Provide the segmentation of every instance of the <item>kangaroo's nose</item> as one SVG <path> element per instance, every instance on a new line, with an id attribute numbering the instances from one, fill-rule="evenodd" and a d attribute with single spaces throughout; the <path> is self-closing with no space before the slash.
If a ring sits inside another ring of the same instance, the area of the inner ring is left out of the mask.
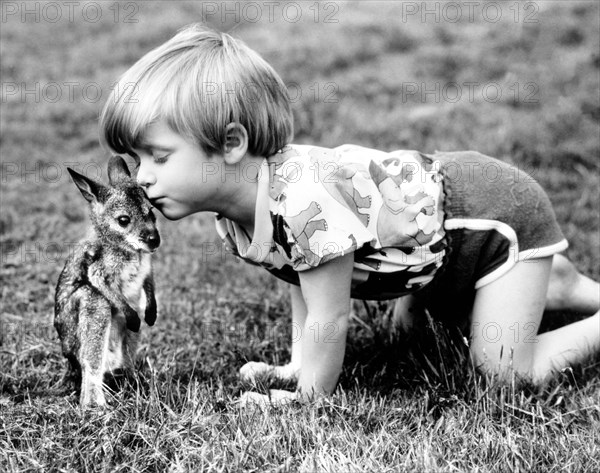
<path id="1" fill-rule="evenodd" d="M 160 238 L 159 233 L 155 231 L 147 236 L 146 241 L 146 242 L 148 246 L 151 250 L 155 250 L 160 244 Z"/>

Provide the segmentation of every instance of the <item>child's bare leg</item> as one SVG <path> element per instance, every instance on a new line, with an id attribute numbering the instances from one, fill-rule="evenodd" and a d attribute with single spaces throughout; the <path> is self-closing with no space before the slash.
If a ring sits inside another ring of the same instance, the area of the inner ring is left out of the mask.
<path id="1" fill-rule="evenodd" d="M 586 314 L 592 314 L 600 309 L 600 286 L 597 282 L 578 272 L 573 264 L 565 257 L 561 255 L 555 255 L 553 259 L 548 289 L 546 299 L 546 310 L 570 310 Z"/>
<path id="2" fill-rule="evenodd" d="M 406 332 L 410 332 L 414 327 L 419 310 L 422 310 L 413 295 L 408 295 L 400 298 L 395 301 L 392 317 L 392 329 Z"/>
<path id="3" fill-rule="evenodd" d="M 292 351 L 291 362 L 282 366 L 275 366 L 262 362 L 247 362 L 239 371 L 240 377 L 246 381 L 254 381 L 257 376 L 266 375 L 272 375 L 284 379 L 297 379 L 299 374 L 301 363 L 301 351 L 302 337 L 305 331 L 304 326 L 307 314 L 306 305 L 299 287 L 290 284 L 290 291 L 292 311 Z"/>
<path id="4" fill-rule="evenodd" d="M 497 280 L 477 290 L 472 317 L 471 338 L 471 354 L 477 366 L 489 373 L 499 374 L 502 379 L 509 380 L 512 372 L 529 377 L 535 382 L 542 382 L 555 371 L 579 362 L 600 349 L 600 312 L 583 320 L 543 334 L 537 334 L 545 305 L 548 282 L 551 269 L 552 257 L 517 263 L 507 274 Z"/>

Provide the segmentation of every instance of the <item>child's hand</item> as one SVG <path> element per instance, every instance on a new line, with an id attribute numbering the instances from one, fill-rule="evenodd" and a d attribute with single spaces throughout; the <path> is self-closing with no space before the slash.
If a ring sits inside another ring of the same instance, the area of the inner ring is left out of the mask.
<path id="1" fill-rule="evenodd" d="M 244 381 L 254 383 L 257 377 L 269 375 L 285 380 L 297 380 L 298 375 L 300 368 L 291 363 L 281 366 L 275 366 L 260 362 L 247 362 L 239 371 L 240 378 Z"/>
<path id="2" fill-rule="evenodd" d="M 239 373 L 241 380 L 248 382 L 254 383 L 258 377 L 271 374 L 274 368 L 274 367 L 266 363 L 262 362 L 248 362 L 240 368 Z"/>
<path id="3" fill-rule="evenodd" d="M 297 400 L 297 393 L 283 390 L 269 390 L 269 396 L 254 392 L 244 392 L 239 401 L 241 407 L 247 407 L 251 405 L 262 407 L 271 406 L 278 406 L 285 405 Z"/>

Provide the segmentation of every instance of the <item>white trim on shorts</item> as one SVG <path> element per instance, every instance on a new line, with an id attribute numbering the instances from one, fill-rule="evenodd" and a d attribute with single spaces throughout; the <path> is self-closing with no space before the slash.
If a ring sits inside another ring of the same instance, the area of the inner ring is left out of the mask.
<path id="1" fill-rule="evenodd" d="M 484 231 L 495 230 L 504 236 L 509 242 L 508 256 L 506 261 L 497 268 L 476 281 L 474 288 L 478 289 L 496 280 L 509 271 L 517 262 L 522 261 L 546 257 L 565 250 L 568 246 L 568 242 L 564 239 L 557 243 L 547 246 L 539 248 L 532 248 L 519 252 L 518 238 L 514 229 L 506 223 L 497 220 L 485 219 L 451 218 L 444 221 L 444 229 L 449 230 L 467 229 L 469 230 Z"/>

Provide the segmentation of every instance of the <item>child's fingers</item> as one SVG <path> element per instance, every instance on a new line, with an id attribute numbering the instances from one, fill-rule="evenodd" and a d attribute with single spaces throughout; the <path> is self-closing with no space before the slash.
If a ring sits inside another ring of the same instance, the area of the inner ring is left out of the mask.
<path id="1" fill-rule="evenodd" d="M 240 398 L 239 403 L 241 407 L 257 406 L 260 407 L 284 405 L 297 400 L 297 394 L 293 392 L 281 390 L 270 390 L 269 395 L 265 395 L 255 392 L 244 392 Z"/>
<path id="2" fill-rule="evenodd" d="M 298 379 L 300 371 L 300 367 L 291 363 L 281 366 L 277 366 L 273 368 L 273 373 L 274 371 L 275 376 L 283 380 L 290 381 L 294 381 Z"/>
<path id="3" fill-rule="evenodd" d="M 269 396 L 254 392 L 246 392 L 242 394 L 239 400 L 240 407 L 248 407 L 253 406 L 264 407 L 270 405 L 270 401 Z"/>
<path id="4" fill-rule="evenodd" d="M 248 362 L 240 368 L 239 372 L 240 378 L 244 381 L 250 382 L 254 382 L 257 377 L 262 375 L 266 375 L 272 373 L 274 369 L 274 367 L 263 362 Z"/>
<path id="5" fill-rule="evenodd" d="M 297 400 L 297 393 L 283 390 L 270 390 L 270 400 L 271 404 L 276 405 L 284 405 Z"/>

